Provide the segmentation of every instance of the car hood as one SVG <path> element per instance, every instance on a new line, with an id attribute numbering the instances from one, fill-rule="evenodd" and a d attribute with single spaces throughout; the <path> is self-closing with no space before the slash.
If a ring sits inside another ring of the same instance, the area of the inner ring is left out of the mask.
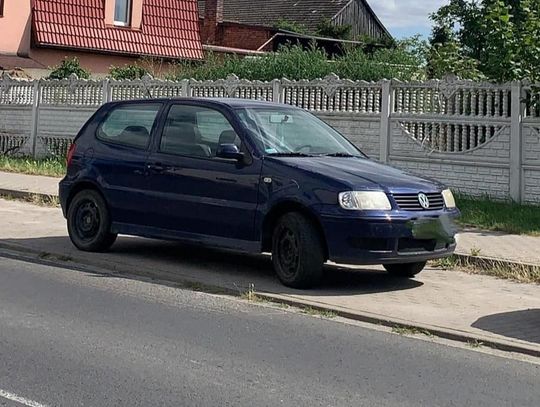
<path id="1" fill-rule="evenodd" d="M 270 157 L 282 164 L 347 184 L 352 188 L 369 189 L 381 189 L 391 193 L 422 192 L 439 192 L 444 186 L 440 183 L 430 179 L 416 176 L 399 169 L 368 159 L 358 158 L 322 157 Z"/>

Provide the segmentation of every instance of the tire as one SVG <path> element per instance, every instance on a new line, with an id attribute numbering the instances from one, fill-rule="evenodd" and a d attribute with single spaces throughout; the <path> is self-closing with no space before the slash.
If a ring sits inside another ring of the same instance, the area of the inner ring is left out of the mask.
<path id="1" fill-rule="evenodd" d="M 72 242 L 79 250 L 91 252 L 100 252 L 108 250 L 116 240 L 117 234 L 110 233 L 111 221 L 110 214 L 106 203 L 101 194 L 94 190 L 83 190 L 75 195 L 69 206 L 67 216 L 68 233 Z"/>
<path id="2" fill-rule="evenodd" d="M 273 231 L 272 242 L 272 260 L 275 272 L 282 283 L 286 286 L 299 289 L 311 288 L 319 283 L 323 274 L 323 266 L 325 262 L 324 247 L 320 234 L 313 223 L 300 213 L 292 212 L 284 215 L 279 219 Z"/>
<path id="3" fill-rule="evenodd" d="M 384 267 L 390 275 L 397 277 L 406 278 L 411 278 L 422 272 L 428 262 L 416 262 L 418 263 L 394 264 L 384 265 Z"/>

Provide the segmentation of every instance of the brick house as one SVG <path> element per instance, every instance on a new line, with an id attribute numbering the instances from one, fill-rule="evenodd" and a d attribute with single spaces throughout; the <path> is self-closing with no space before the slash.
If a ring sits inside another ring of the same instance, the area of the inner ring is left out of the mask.
<path id="1" fill-rule="evenodd" d="M 365 35 L 378 39 L 391 36 L 373 11 L 366 0 L 213 0 L 198 0 L 201 26 L 201 36 L 203 43 L 207 45 L 240 49 L 258 50 L 278 31 L 274 28 L 280 20 L 284 20 L 302 25 L 310 31 L 315 32 L 319 23 L 324 20 L 328 20 L 337 25 L 350 25 L 352 37 L 357 37 Z"/>
<path id="2" fill-rule="evenodd" d="M 83 67 L 94 73 L 107 73 L 111 65 L 119 66 L 133 62 L 143 56 L 174 60 L 178 59 L 199 60 L 203 58 L 202 44 L 200 38 L 196 0 L 0 0 L 0 71 L 21 68 L 38 76 L 40 71 L 57 64 L 66 57 L 78 57 Z"/>

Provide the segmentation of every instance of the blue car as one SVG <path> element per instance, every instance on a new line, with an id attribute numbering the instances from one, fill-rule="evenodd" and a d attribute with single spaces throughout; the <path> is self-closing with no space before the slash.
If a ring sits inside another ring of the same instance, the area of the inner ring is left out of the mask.
<path id="1" fill-rule="evenodd" d="M 292 106 L 247 100 L 225 99 L 157 99 L 153 100 L 114 102 L 102 106 L 83 127 L 69 150 L 67 174 L 60 184 L 60 200 L 71 240 L 79 250 L 97 252 L 108 250 L 120 234 L 176 240 L 208 246 L 254 253 L 271 252 L 274 269 L 284 285 L 297 288 L 308 288 L 320 282 L 325 262 L 365 265 L 382 264 L 391 275 L 410 278 L 422 271 L 428 260 L 449 256 L 455 249 L 455 228 L 453 220 L 459 214 L 452 192 L 437 182 L 417 177 L 369 159 L 341 134 L 308 112 Z"/>

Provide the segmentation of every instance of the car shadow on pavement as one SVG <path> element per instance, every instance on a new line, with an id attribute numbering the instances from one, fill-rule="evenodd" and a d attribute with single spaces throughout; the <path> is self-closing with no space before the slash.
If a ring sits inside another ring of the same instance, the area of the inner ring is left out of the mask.
<path id="1" fill-rule="evenodd" d="M 495 314 L 482 317 L 472 324 L 472 327 L 500 335 L 533 343 L 540 344 L 540 309 L 529 309 Z"/>
<path id="2" fill-rule="evenodd" d="M 335 296 L 356 295 L 413 289 L 424 285 L 420 281 L 394 278 L 385 273 L 381 267 L 347 267 L 335 265 L 326 265 L 323 281 L 316 289 L 307 291 L 295 290 L 282 286 L 275 275 L 269 255 L 255 255 L 202 247 L 175 242 L 121 236 L 108 253 L 86 253 L 77 251 L 67 237 L 61 236 L 48 237 L 17 239 L 9 239 L 10 242 L 43 252 L 63 256 L 70 259 L 75 263 L 84 263 L 88 261 L 103 263 L 110 263 L 110 267 L 114 269 L 120 264 L 124 268 L 155 270 L 157 276 L 158 272 L 176 273 L 190 276 L 202 282 L 211 281 L 230 286 L 234 285 L 243 289 L 254 283 L 257 290 L 286 294 L 308 293 L 315 296 Z"/>
<path id="3" fill-rule="evenodd" d="M 142 254 L 146 257 L 150 256 L 157 261 L 169 261 L 184 265 L 201 266 L 213 271 L 219 272 L 225 270 L 229 273 L 232 271 L 245 279 L 256 276 L 274 284 L 283 293 L 307 293 L 304 291 L 291 289 L 281 286 L 273 270 L 270 256 L 241 253 L 197 246 L 182 243 L 154 241 L 156 245 L 148 243 L 151 241 L 140 239 L 127 241 L 113 247 L 113 252 L 127 254 Z M 361 267 L 352 267 L 333 265 L 325 265 L 324 276 L 321 284 L 309 293 L 318 296 L 353 295 L 405 290 L 419 287 L 424 284 L 418 280 L 394 278 L 375 266 Z"/>

